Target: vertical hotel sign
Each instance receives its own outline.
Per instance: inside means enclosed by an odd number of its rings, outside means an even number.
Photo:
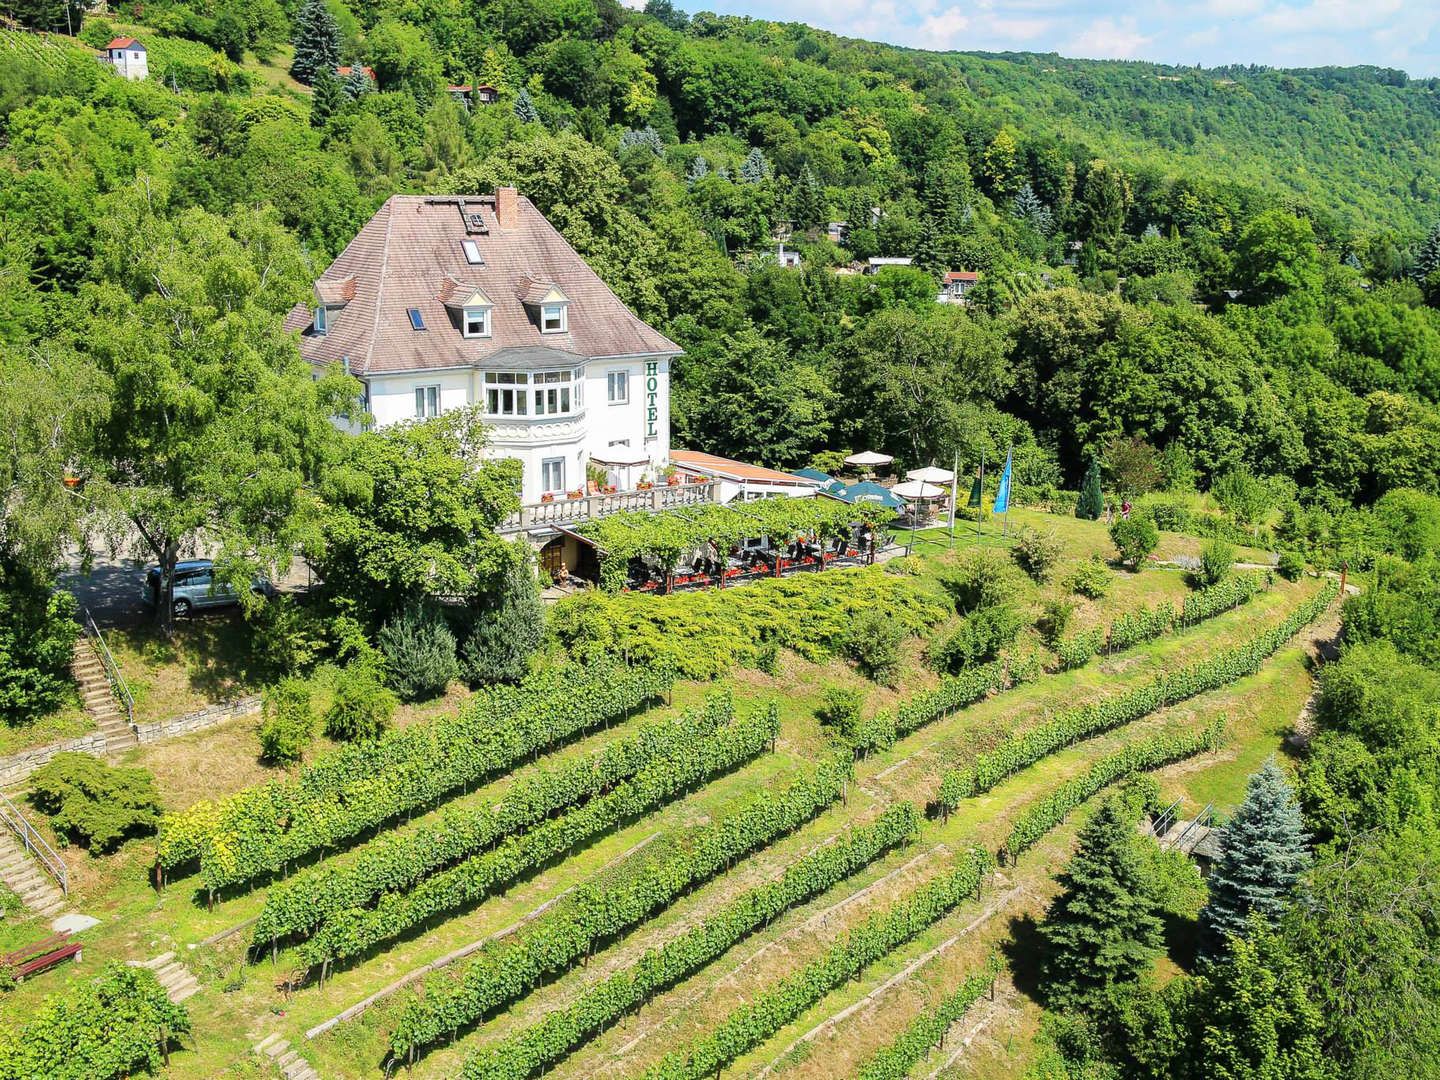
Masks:
[[[647,444],[658,440],[658,361],[650,361],[645,364],[645,392],[646,396],[645,431],[645,440]]]

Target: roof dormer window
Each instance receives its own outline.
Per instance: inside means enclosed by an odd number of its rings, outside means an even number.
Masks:
[[[328,313],[328,307],[321,305],[314,309],[313,333],[317,336],[325,336],[328,331],[329,318]]]
[[[465,338],[482,338],[491,336],[491,308],[487,306],[481,307],[468,307],[462,310],[462,333]]]
[[[568,304],[564,303],[544,304],[541,309],[541,327],[542,333],[565,333],[568,327]]]

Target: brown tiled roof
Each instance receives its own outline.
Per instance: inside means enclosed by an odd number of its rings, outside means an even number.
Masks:
[[[443,280],[442,285],[437,297],[446,307],[453,307],[462,305],[477,294],[481,296],[487,304],[493,305],[488,296],[480,286],[458,280],[452,275],[447,274]]]
[[[702,452],[677,450],[671,450],[670,460],[676,467],[693,469],[707,474],[740,481],[775,483],[797,486],[820,487],[819,481]]]
[[[356,287],[356,279],[353,274],[340,279],[322,279],[316,282],[315,291],[318,298],[325,304],[345,304],[355,299]]]
[[[354,277],[353,297],[343,311],[332,316],[326,336],[313,334],[309,306],[298,303],[285,319],[285,329],[301,333],[301,355],[315,364],[347,361],[352,374],[368,375],[477,365],[499,351],[528,346],[562,350],[587,357],[680,354],[681,348],[632,314],[525,197],[517,198],[515,220],[503,230],[495,219],[494,197],[465,197],[465,213],[481,215],[488,232],[467,232],[457,197],[392,196],[319,279],[317,289]],[[493,300],[492,337],[467,339],[442,298],[448,277],[457,286],[474,286]],[[566,333],[541,334],[536,315],[520,299],[536,282],[559,287],[570,301]],[[483,255],[484,265],[469,265],[460,244],[473,239]],[[413,330],[406,310],[419,308],[426,330]]]
[[[145,47],[132,37],[116,37],[105,46],[105,50],[129,49],[133,47],[137,47],[143,50]]]
[[[945,272],[944,281],[948,283],[967,281],[973,282],[978,280],[979,276],[978,272],[954,271]]]

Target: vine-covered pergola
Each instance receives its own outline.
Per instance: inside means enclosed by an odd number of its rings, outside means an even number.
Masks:
[[[850,541],[857,525],[879,526],[894,517],[892,510],[875,503],[850,503],[824,498],[770,498],[725,506],[709,505],[664,511],[632,511],[609,515],[578,527],[577,532],[596,546],[599,555],[600,585],[607,591],[619,591],[627,585],[630,560],[638,557],[658,567],[670,582],[679,563],[689,553],[703,549],[712,549],[721,568],[714,581],[722,586],[727,578],[740,572],[725,565],[728,552],[744,540],[762,537],[768,540],[776,555],[774,570],[778,573],[783,566],[780,550],[794,541],[817,541],[822,545],[818,569],[828,560],[823,546],[830,540]]]

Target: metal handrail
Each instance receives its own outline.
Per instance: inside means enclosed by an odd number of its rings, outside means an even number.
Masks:
[[[36,856],[42,864],[58,882],[64,895],[68,898],[68,874],[66,866],[42,836],[35,831],[18,807],[0,791],[0,817],[20,838],[26,849]]]
[[[1187,835],[1194,829],[1201,826],[1202,821],[1213,812],[1214,803],[1212,799],[1196,818],[1189,822],[1176,840],[1172,846],[1183,850],[1183,843]]]
[[[134,723],[134,706],[133,697],[112,654],[108,648],[88,606],[82,606],[85,629],[97,646],[97,651],[114,695],[125,708],[128,723],[133,729]]]
[[[1178,798],[1157,817],[1152,824],[1152,834],[1163,839],[1165,835],[1178,819],[1178,813],[1183,803],[1183,798]]]

